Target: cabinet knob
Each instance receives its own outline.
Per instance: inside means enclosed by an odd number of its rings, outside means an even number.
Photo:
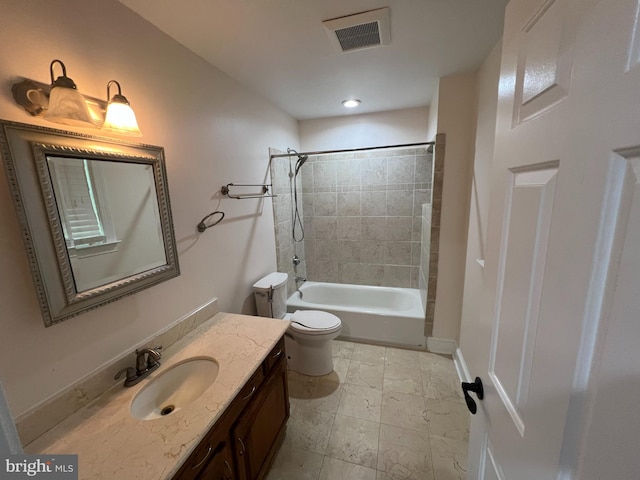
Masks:
[[[227,478],[226,476],[226,480],[232,480],[233,478],[233,472],[231,467],[228,461],[225,460],[224,463],[229,472]]]
[[[282,349],[278,349],[278,351],[273,354],[272,357],[273,358],[277,358],[282,355]]]

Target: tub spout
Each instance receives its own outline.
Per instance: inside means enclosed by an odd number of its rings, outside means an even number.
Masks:
[[[307,280],[307,278],[306,277],[296,276],[295,279],[296,282],[306,282]]]

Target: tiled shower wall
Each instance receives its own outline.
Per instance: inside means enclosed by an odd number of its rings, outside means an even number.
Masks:
[[[315,281],[418,288],[421,250],[422,216],[422,205],[431,201],[432,159],[426,148],[418,148],[346,153],[311,156],[302,169],[303,203],[305,234],[305,257],[307,278]]]

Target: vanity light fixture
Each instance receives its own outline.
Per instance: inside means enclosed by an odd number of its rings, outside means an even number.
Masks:
[[[76,85],[71,78],[66,76],[66,67],[62,61],[55,59],[50,63],[51,90],[49,94],[49,103],[44,118],[52,122],[83,127],[96,127],[83,96],[77,89]],[[59,76],[54,82],[54,75],[53,70],[56,63],[60,65],[62,69],[62,76]]]
[[[26,78],[12,85],[13,99],[30,114],[34,116],[39,116],[53,122],[80,127],[102,128],[104,131],[133,136],[142,136],[134,113],[129,104],[128,100],[122,94],[120,84],[114,80],[109,81],[107,85],[107,100],[93,97],[80,93],[72,79],[66,76],[66,67],[62,61],[56,59],[51,62],[50,68],[51,84],[47,84]],[[54,67],[58,63],[62,70],[62,75],[54,80]],[[118,93],[111,97],[110,90],[112,84],[117,84]]]
[[[108,104],[104,123],[101,129],[132,136],[143,136],[137,123],[136,116],[127,99],[122,95],[120,83],[115,80],[110,80],[107,85],[107,94]],[[112,84],[116,84],[119,92],[110,98],[110,88]]]
[[[360,105],[361,101],[358,99],[348,99],[342,101],[342,105],[347,108],[354,108]]]

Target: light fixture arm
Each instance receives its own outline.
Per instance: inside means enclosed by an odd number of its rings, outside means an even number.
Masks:
[[[51,87],[63,87],[68,88],[77,89],[76,85],[66,74],[66,67],[63,62],[55,58],[50,65],[50,69]],[[54,66],[57,62],[62,68],[62,76],[61,76],[54,80]]]
[[[129,105],[128,99],[122,95],[121,90],[121,86],[118,81],[114,80],[110,80],[107,85],[107,102],[111,102],[122,103]],[[118,93],[111,97],[110,93],[110,89],[112,84],[117,85]]]

